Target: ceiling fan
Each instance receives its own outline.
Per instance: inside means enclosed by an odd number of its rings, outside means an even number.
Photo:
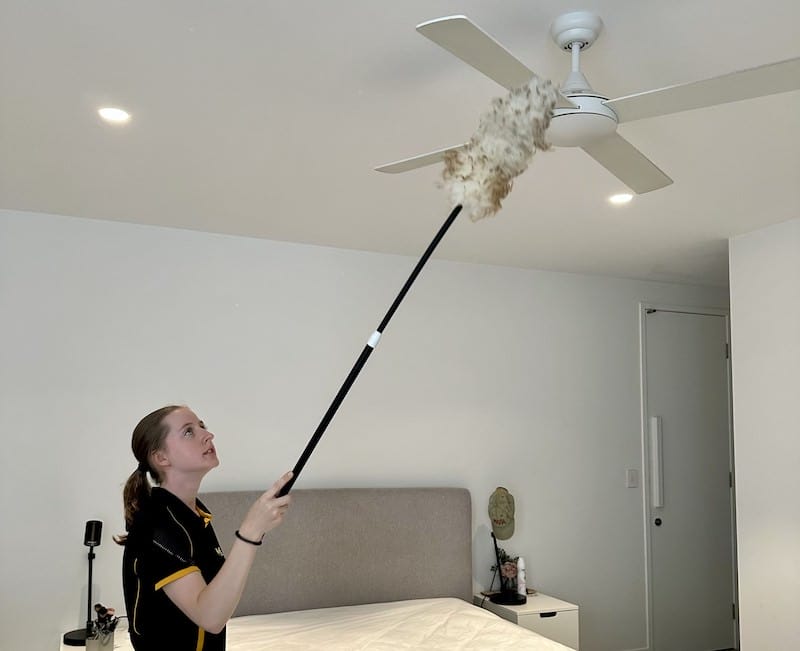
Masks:
[[[800,57],[695,82],[667,87],[612,99],[594,91],[580,69],[580,54],[594,43],[604,26],[600,17],[592,12],[580,11],[561,15],[551,24],[550,35],[559,47],[572,53],[572,68],[560,90],[562,99],[556,106],[547,135],[553,146],[580,147],[638,195],[662,188],[672,183],[670,178],[627,140],[617,133],[617,125],[626,122],[800,89]],[[417,26],[417,31],[509,90],[527,83],[535,74],[492,37],[462,14],[428,21]],[[378,166],[377,172],[398,173],[441,162],[447,152],[466,148],[466,143]]]

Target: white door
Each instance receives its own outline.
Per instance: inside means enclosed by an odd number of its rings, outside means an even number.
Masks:
[[[732,466],[727,339],[727,318],[723,315],[700,314],[657,309],[645,309],[644,324],[646,444],[649,497],[648,502],[651,585],[652,651],[708,651],[733,648],[736,642]]]

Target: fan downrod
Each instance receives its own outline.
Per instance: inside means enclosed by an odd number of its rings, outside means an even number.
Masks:
[[[561,15],[552,23],[550,32],[553,39],[560,48],[572,52],[572,68],[560,91],[574,102],[574,107],[556,109],[547,135],[553,145],[563,147],[583,146],[595,140],[612,135],[617,129],[617,116],[611,109],[603,104],[605,98],[594,91],[580,69],[580,52],[591,46],[602,31],[603,23],[598,15],[587,11],[579,11]]]

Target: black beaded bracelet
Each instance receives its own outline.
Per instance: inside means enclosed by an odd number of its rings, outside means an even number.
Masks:
[[[240,534],[239,530],[236,530],[235,533],[236,538],[246,543],[256,546],[260,546],[263,542],[263,538],[257,541],[251,540],[245,537]]]

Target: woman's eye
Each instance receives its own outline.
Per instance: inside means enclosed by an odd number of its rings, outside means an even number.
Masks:
[[[193,431],[192,428],[187,428],[184,433],[184,437],[190,437],[193,435]]]

